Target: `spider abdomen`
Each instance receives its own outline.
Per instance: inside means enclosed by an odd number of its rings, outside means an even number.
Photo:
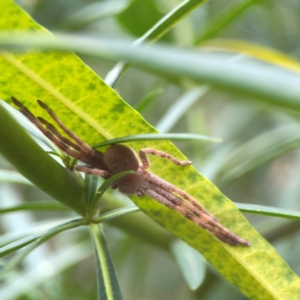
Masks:
[[[117,181],[117,184],[120,192],[126,195],[130,195],[134,194],[139,191],[144,184],[145,180],[142,171],[138,170],[137,172],[133,174],[129,174],[124,176]]]
[[[106,151],[104,155],[105,162],[112,174],[117,174],[121,172],[133,170],[131,171],[137,171],[139,167],[139,162],[136,154],[132,149],[127,146],[120,144],[114,144],[116,145],[111,145]]]

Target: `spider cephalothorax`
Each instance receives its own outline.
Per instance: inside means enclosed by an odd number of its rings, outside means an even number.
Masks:
[[[250,246],[250,243],[236,235],[220,224],[217,219],[201,206],[197,200],[179,188],[153,174],[148,171],[149,165],[147,154],[155,155],[167,159],[180,166],[190,165],[191,161],[181,161],[167,153],[150,148],[140,149],[138,157],[132,148],[122,144],[117,144],[109,146],[107,150],[103,153],[94,149],[84,142],[61,122],[50,108],[38,99],[39,105],[48,112],[51,117],[57,124],[71,139],[62,136],[53,125],[40,117],[36,118],[33,114],[16,99],[12,97],[14,103],[27,118],[39,128],[39,130],[67,154],[72,157],[88,165],[75,165],[75,170],[89,174],[100,176],[106,179],[121,172],[128,171],[133,171],[134,173],[125,175],[116,181],[111,188],[118,188],[120,192],[126,195],[131,195],[136,194],[141,197],[146,195],[168,207],[175,210],[196,224],[204,228],[221,240],[232,245],[239,245]]]

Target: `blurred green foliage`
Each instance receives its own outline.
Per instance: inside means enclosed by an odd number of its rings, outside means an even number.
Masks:
[[[123,27],[125,29],[134,36],[139,37],[152,27],[155,23],[159,21],[163,16],[162,12],[158,9],[156,1],[150,0],[142,1],[144,0],[134,0],[136,1],[131,1],[129,5],[118,15],[118,20]]]

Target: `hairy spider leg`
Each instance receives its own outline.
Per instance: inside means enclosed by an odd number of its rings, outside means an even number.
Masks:
[[[75,168],[77,171],[92,175],[102,177],[105,179],[106,179],[112,175],[108,172],[108,171],[95,168],[88,166],[86,166],[76,165]]]
[[[205,215],[209,216],[212,221],[218,221],[218,219],[207,211],[206,209],[201,206],[197,200],[188,194],[184,191],[157,176],[149,172],[145,172],[145,176],[149,182],[151,182],[163,188],[176,193],[189,202]]]
[[[194,210],[194,207],[187,203],[177,196],[166,190],[158,186],[151,184],[150,189],[154,191],[169,201],[174,205],[173,209],[176,209],[176,206],[182,207],[181,212],[183,215],[190,219],[195,223],[203,227],[212,233],[216,235],[220,239],[225,242],[230,240],[233,241],[229,244],[241,244],[247,246],[251,246],[248,242],[242,239],[216,221],[209,218],[205,215]]]
[[[56,115],[50,107],[40,100],[37,100],[38,104],[46,111],[58,126],[72,139],[80,146],[78,151],[86,153],[94,164],[90,163],[87,164],[91,164],[95,167],[102,169],[107,169],[107,167],[104,161],[104,154],[101,152],[94,149],[82,140],[73,132],[67,127],[64,124]],[[73,147],[73,145],[77,145],[71,141],[65,138],[56,130],[54,131],[56,132],[51,131],[57,136],[63,140],[61,141],[65,141],[65,143],[75,149],[78,149],[78,146]],[[52,126],[47,126],[49,130],[56,129],[51,123]],[[83,162],[87,162],[80,159],[78,159]],[[47,122],[46,120],[46,123],[51,124]],[[41,119],[44,121],[42,118]]]
[[[166,197],[155,191],[150,188],[144,188],[143,193],[156,200],[167,207],[175,210],[185,217],[189,219],[194,223],[209,231],[219,239],[229,244],[236,246],[240,244],[247,246],[251,246],[248,242],[240,238],[222,226],[220,227],[224,230],[221,231],[220,228],[216,228],[209,224],[207,222],[187,211],[173,202],[171,197]]]
[[[48,127],[44,129],[42,122],[38,119],[24,106],[19,102],[16,98],[12,97],[12,100],[17,107],[19,107],[21,113],[31,121],[38,129],[56,145],[62,150],[69,155],[85,163],[102,169],[105,168],[103,157],[103,153],[102,153],[90,148],[96,152],[93,155],[86,153],[82,150],[78,152],[70,148],[70,141],[66,139],[69,142],[65,143],[61,140],[59,136],[56,136],[55,132],[50,131]]]
[[[37,100],[38,104],[45,110],[58,125],[66,134],[80,145],[85,151],[89,153],[93,152],[94,149],[92,148],[78,137],[77,135],[64,125],[52,110],[44,103],[40,100]]]
[[[176,158],[165,152],[150,148],[144,148],[139,151],[139,155],[143,166],[142,165],[143,170],[147,170],[149,168],[150,164],[146,154],[150,154],[158,156],[164,158],[168,159],[174,163],[181,166],[190,165],[192,161],[181,161]],[[212,219],[217,220],[217,218],[216,217],[212,215],[200,205],[198,201],[180,189],[174,186],[158,177],[156,177],[157,181],[161,181],[167,189],[171,189],[171,190],[176,192],[193,205],[201,211],[212,218]],[[173,190],[176,189],[177,191]]]
[[[53,138],[53,134],[44,128],[39,120],[24,106],[14,97],[11,97],[12,100],[15,105],[19,108],[21,113],[38,128],[43,134],[51,140]]]
[[[215,224],[217,221],[208,216],[194,206],[189,202],[184,201],[183,199],[172,193],[172,191],[157,185],[153,183],[150,183],[150,188],[158,193],[163,196],[167,198],[171,201],[176,205],[181,206],[189,212],[194,214],[196,216],[200,217],[206,221],[207,222],[213,224]]]
[[[168,207],[173,209],[177,211],[197,224],[203,227],[220,238],[223,241],[227,242],[233,245],[240,244],[248,243],[235,235],[219,224],[216,220],[212,220],[209,216],[199,212],[193,205],[189,203],[184,201],[180,198],[173,194],[169,191],[162,188],[153,183],[151,183],[147,185],[150,188],[142,187],[142,193],[148,194],[152,198],[160,202]],[[74,167],[78,171],[93,175],[102,177],[106,178],[110,175],[106,170],[101,170],[86,166],[80,166],[78,165]]]
[[[190,161],[183,161],[179,160],[171,155],[165,152],[150,148],[144,148],[139,151],[139,156],[142,162],[143,168],[145,170],[149,168],[150,164],[150,163],[146,155],[147,154],[149,154],[157,156],[168,159],[169,160],[178,165],[183,166],[192,164],[192,162]]]
[[[182,199],[173,194],[169,191],[162,188],[153,183],[149,184],[149,188],[144,187],[142,190],[142,193],[147,195],[168,207],[175,210],[192,221],[196,224],[206,229],[219,238],[219,239],[232,245],[239,245],[237,244],[249,245],[249,243],[240,238],[222,226],[215,220],[211,220],[211,218],[205,214],[201,213],[191,204],[182,200]],[[108,172],[104,170],[101,170],[86,166],[80,166],[78,165],[74,167],[78,171],[97,176],[104,177],[110,176]]]
[[[11,98],[14,104],[18,107],[19,107],[21,113],[31,121],[47,138],[55,143],[58,147],[64,151],[65,151],[66,145],[62,144],[60,138],[47,129],[44,128],[42,124],[43,122],[39,119],[34,116],[28,109],[19,102],[16,98],[12,97]]]
[[[80,145],[77,144],[68,139],[60,134],[60,132],[50,123],[44,119],[40,117],[37,117],[37,118],[41,123],[45,125],[48,130],[52,132],[52,134],[56,136],[58,138],[64,143],[70,146],[74,149],[80,152],[81,151],[83,150]]]

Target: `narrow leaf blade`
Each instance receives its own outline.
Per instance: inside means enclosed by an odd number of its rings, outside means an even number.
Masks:
[[[97,272],[98,294],[98,300],[122,300],[123,298],[121,290],[118,281],[114,265],[110,257],[104,237],[99,225],[93,224],[91,226],[91,232],[94,243],[95,251],[97,266]]]

